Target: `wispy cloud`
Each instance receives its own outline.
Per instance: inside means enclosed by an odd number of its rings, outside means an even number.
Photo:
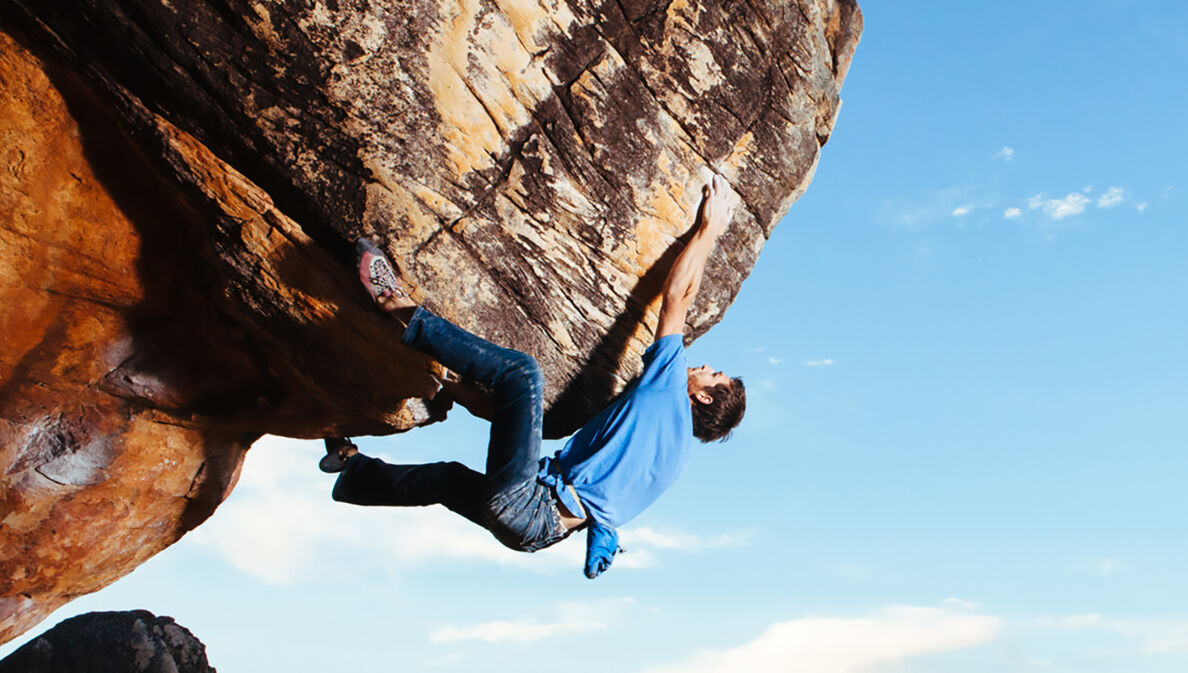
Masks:
[[[993,155],[992,154],[991,160],[1001,160],[1007,162],[1011,161],[1015,152],[1010,146],[1004,146],[1003,148]]]
[[[657,565],[660,560],[660,554],[667,552],[692,552],[714,549],[743,547],[749,543],[753,536],[751,531],[736,531],[708,537],[677,530],[657,530],[646,526],[641,527],[628,527],[620,530],[620,540],[625,552],[617,556],[614,562],[616,568],[645,568]],[[583,553],[574,558],[572,565],[579,568],[584,560],[584,548],[574,547]]]
[[[1073,192],[1060,199],[1046,199],[1042,193],[1027,200],[1027,210],[1040,210],[1052,220],[1060,220],[1066,217],[1082,213],[1090,202],[1089,197],[1082,193]]]
[[[972,205],[965,205],[955,208],[950,214],[955,217],[960,217],[968,214],[975,207]]]
[[[943,600],[941,604],[959,609],[970,610],[975,610],[980,608],[982,604],[980,602],[972,601],[957,597],[950,597]]]
[[[824,358],[826,359],[812,360],[808,360],[804,361],[804,365],[810,367],[827,366],[831,366],[835,364],[834,360],[830,358]]]
[[[445,561],[499,564],[537,572],[580,572],[584,558],[584,535],[579,535],[532,555],[515,552],[499,544],[488,532],[441,507],[410,508],[358,507],[331,501],[329,494],[334,479],[317,471],[315,464],[322,451],[321,443],[267,436],[256,443],[249,453],[239,485],[211,520],[191,533],[189,538],[242,572],[267,584],[283,586],[322,578],[326,567],[368,567],[395,574],[424,564]],[[744,544],[750,537],[743,531],[707,537],[682,531],[627,527],[619,532],[630,552],[615,560],[615,569],[657,566],[662,555]]]
[[[1122,563],[1113,559],[1104,559],[1097,562],[1096,567],[1099,575],[1103,577],[1109,577],[1119,572],[1123,567]]]
[[[467,640],[476,640],[491,643],[513,642],[526,643],[566,634],[570,634],[608,629],[609,625],[619,620],[619,616],[627,606],[634,602],[632,598],[623,598],[588,602],[562,603],[556,607],[554,618],[546,622],[532,617],[518,620],[493,621],[467,626],[447,626],[434,631],[428,636],[431,642],[441,644]]]
[[[1112,208],[1122,203],[1125,197],[1124,190],[1116,186],[1111,186],[1106,192],[1099,197],[1097,204],[1097,208]]]
[[[1143,213],[1148,206],[1148,203],[1144,202],[1142,202],[1136,205],[1136,209],[1140,214]]]
[[[789,671],[810,671],[814,673],[858,673],[878,664],[891,664],[923,655],[978,646],[991,641],[1000,630],[1001,622],[997,618],[941,608],[910,606],[891,606],[861,618],[809,617],[776,623],[751,642],[728,650],[698,652],[684,662],[646,669],[646,673],[773,673]]]
[[[967,211],[977,205],[985,205],[975,197],[981,191],[978,186],[959,186],[921,191],[909,199],[898,199],[885,203],[884,207],[899,225],[911,229],[931,223],[943,220],[954,215],[954,210],[963,208]]]
[[[766,358],[770,364],[777,365],[782,363],[787,359],[783,357],[778,357],[773,356]]]
[[[1167,654],[1188,655],[1188,620],[1180,619],[1156,619],[1148,620],[1110,619],[1096,613],[1091,613],[1057,618],[1044,618],[1037,621],[1037,626],[1076,631],[1094,629],[1110,632],[1134,639],[1136,650],[1148,654]]]
[[[870,579],[873,574],[869,567],[856,563],[845,563],[835,567],[834,570],[838,575],[851,579],[864,580]]]
[[[329,494],[334,480],[316,470],[316,461],[321,452],[321,442],[307,442],[268,436],[257,442],[249,452],[238,487],[211,520],[190,534],[196,543],[209,548],[240,571],[271,585],[286,585],[317,578],[321,568],[355,564],[373,564],[396,571],[439,559],[461,559],[541,569],[557,564],[519,554],[503,547],[485,531],[441,508],[417,508],[417,512],[392,508],[361,508],[331,501]]]
[[[1036,620],[1036,625],[1042,628],[1055,628],[1071,630],[1078,630],[1086,627],[1098,625],[1102,622],[1102,615],[1095,613],[1086,613],[1088,614],[1072,615],[1057,618],[1045,617]]]
[[[1061,198],[1049,198],[1041,193],[1026,200],[1026,211],[1040,211],[1052,220],[1059,220],[1083,213],[1094,200],[1091,196],[1093,185],[1087,185],[1079,192],[1072,192]],[[1101,210],[1115,207],[1126,201],[1126,193],[1124,187],[1112,186],[1096,198],[1096,206]],[[1003,213],[1004,218],[1013,219],[1021,217],[1024,213],[1023,209],[1016,207],[1008,207]],[[1145,202],[1135,206],[1140,213],[1147,207]]]
[[[1142,652],[1150,654],[1188,654],[1188,620],[1111,620],[1104,623],[1106,628],[1122,635],[1133,637],[1140,641],[1139,648]]]
[[[711,537],[705,537],[681,531],[659,531],[650,527],[625,528],[620,536],[623,546],[644,545],[661,549],[686,550],[696,550],[714,548],[724,548],[744,546],[753,535],[749,532],[741,531],[723,534]]]

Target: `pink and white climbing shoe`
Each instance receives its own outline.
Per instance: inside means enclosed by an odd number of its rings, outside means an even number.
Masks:
[[[400,281],[394,270],[392,265],[382,250],[365,238],[359,238],[356,242],[356,250],[360,280],[372,298],[377,302],[384,293],[389,292],[398,298],[410,298],[410,294]]]

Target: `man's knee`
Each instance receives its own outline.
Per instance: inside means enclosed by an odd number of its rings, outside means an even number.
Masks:
[[[437,464],[448,479],[455,480],[461,482],[465,481],[473,474],[475,474],[473,470],[464,464],[456,461],[438,462]]]
[[[378,466],[384,465],[383,461],[365,455],[361,453],[355,453],[347,458],[331,492],[332,500],[353,504],[369,504],[364,501],[369,493],[375,490],[374,485],[376,479]]]
[[[544,380],[540,366],[534,357],[522,352],[516,351],[510,363],[508,375],[516,377],[539,392],[543,390]]]

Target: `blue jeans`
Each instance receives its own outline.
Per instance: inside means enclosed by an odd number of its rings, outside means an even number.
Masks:
[[[502,544],[516,550],[532,552],[556,543],[567,536],[552,489],[537,480],[541,448],[544,380],[533,357],[515,350],[499,347],[462,329],[422,308],[417,308],[400,342],[428,355],[456,373],[490,388],[494,405],[485,475],[454,461],[412,465],[395,465],[359,454],[349,458],[331,493],[335,500],[362,505],[415,506],[440,504],[489,530]]]

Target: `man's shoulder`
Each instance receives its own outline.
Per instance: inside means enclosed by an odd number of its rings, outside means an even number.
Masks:
[[[669,335],[658,339],[645,351],[643,358],[643,368],[640,378],[640,386],[649,386],[661,381],[671,382],[686,379],[684,347],[682,335]]]
[[[684,348],[683,334],[671,334],[656,338],[648,347],[645,351],[644,356],[646,359],[649,354],[654,354],[658,352],[683,352]]]

